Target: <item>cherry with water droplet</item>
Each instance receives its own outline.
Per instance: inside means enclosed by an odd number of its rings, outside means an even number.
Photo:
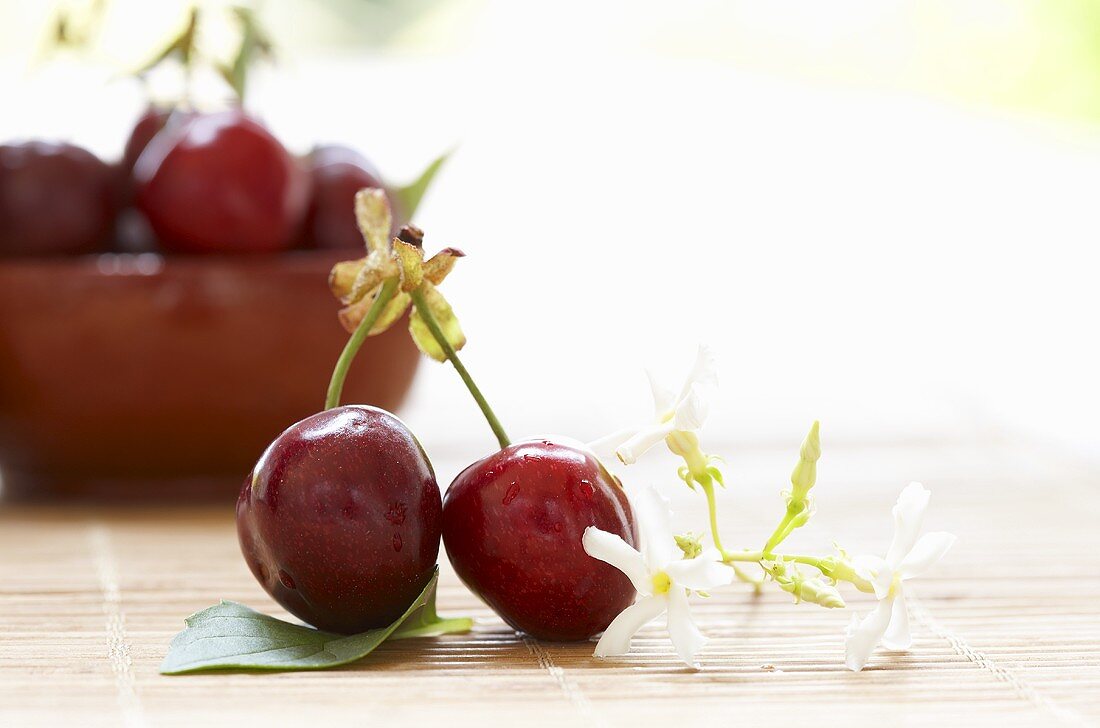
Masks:
[[[591,525],[622,537],[629,545],[638,544],[632,511],[620,484],[587,449],[578,444],[560,441],[532,440],[515,443],[465,468],[448,487],[443,506],[443,540],[451,562],[462,581],[513,627],[540,639],[560,641],[584,640],[604,630],[619,613],[633,602],[636,592],[629,580],[618,570],[587,555],[581,541],[585,529]]]
[[[417,440],[400,420],[382,409],[358,405],[337,407],[314,415],[290,427],[271,443],[244,484],[237,505],[237,526],[242,552],[252,572],[268,592],[292,614],[320,629],[347,634],[387,625],[401,615],[431,578],[437,559],[442,526],[441,497],[432,467]]]

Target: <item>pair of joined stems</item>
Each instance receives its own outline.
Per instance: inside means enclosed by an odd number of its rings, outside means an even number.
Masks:
[[[372,327],[395,294],[398,286],[398,278],[390,278],[385,280],[370,308],[349,339],[336,363],[326,396],[325,409],[330,409],[339,405],[344,383],[352,362],[370,333]],[[503,450],[511,442],[498,419],[441,329],[425,300],[423,292],[418,288],[409,293],[418,314],[464,383],[480,409]]]
[[[766,549],[754,550],[730,551],[724,548],[719,535],[717,517],[717,506],[713,483],[708,483],[700,486],[706,496],[710,522],[711,536],[715,546],[721,554],[723,562],[733,566],[736,571],[738,563],[759,563],[763,561],[789,561],[807,565],[822,570],[822,559],[803,555],[776,553],[770,550],[775,546],[769,545]],[[747,578],[739,571],[738,576],[744,580],[757,583],[755,579]]]

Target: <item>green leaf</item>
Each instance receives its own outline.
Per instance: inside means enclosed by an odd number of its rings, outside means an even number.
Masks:
[[[194,614],[186,620],[187,627],[174,638],[160,669],[161,674],[181,674],[212,670],[317,670],[343,665],[363,658],[390,637],[395,639],[465,631],[472,627],[473,621],[465,618],[441,619],[436,612],[435,602],[438,566],[425,588],[398,620],[388,626],[349,636],[331,633],[277,619],[235,602],[225,601]]]
[[[395,200],[404,220],[408,221],[412,220],[426,192],[439,171],[453,152],[452,149],[437,158],[421,173],[417,179],[405,186],[391,188],[391,195]]]

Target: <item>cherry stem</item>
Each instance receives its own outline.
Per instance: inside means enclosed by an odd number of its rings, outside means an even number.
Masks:
[[[417,287],[410,295],[419,315],[442,350],[461,378],[480,409],[497,439],[502,450],[512,444],[501,424],[474,381],[462,363],[453,347],[444,334],[426,302],[421,289]]]
[[[393,296],[398,284],[398,279],[394,277],[386,280],[383,284],[372,305],[349,339],[336,363],[328,388],[324,409],[331,409],[339,405],[344,383],[352,362],[368,336],[373,325]]]

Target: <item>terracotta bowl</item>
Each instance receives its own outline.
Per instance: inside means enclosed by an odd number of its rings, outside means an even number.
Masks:
[[[327,274],[334,261],[351,256],[324,252],[306,252],[267,258],[171,258],[112,255],[37,261],[0,261],[0,463],[4,498],[77,498],[179,501],[213,497],[235,497],[243,479],[268,442],[286,427],[322,408],[329,375],[347,337],[335,318],[338,305],[327,289]],[[343,400],[396,410],[409,389],[420,357],[401,324],[367,341],[351,370]]]

